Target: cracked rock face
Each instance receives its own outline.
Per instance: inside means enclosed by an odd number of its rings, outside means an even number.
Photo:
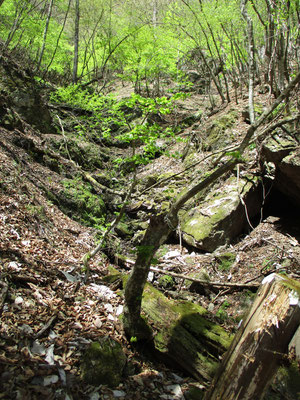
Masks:
[[[244,177],[238,181],[234,177],[228,179],[222,186],[208,194],[204,201],[198,206],[185,213],[180,216],[183,238],[186,243],[201,250],[210,252],[223,245],[227,244],[244,230],[247,224],[245,208],[243,201],[246,204],[248,216],[252,216],[256,214],[259,209],[260,199],[258,185],[257,181],[250,181]]]
[[[275,184],[278,190],[279,190],[287,196],[294,202],[296,206],[300,207],[300,150],[298,149],[287,156],[277,165],[275,179]]]
[[[300,205],[300,158],[299,139],[288,136],[280,135],[275,135],[269,139],[262,145],[262,154],[265,161],[274,163],[276,168],[274,180],[274,184],[277,189],[292,200],[292,201],[298,208]]]

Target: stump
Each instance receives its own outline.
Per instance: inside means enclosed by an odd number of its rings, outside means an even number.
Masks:
[[[235,337],[229,349],[226,353],[220,368],[214,379],[210,390],[206,393],[205,400],[257,400],[262,399],[270,383],[282,361],[287,358],[289,344],[300,323],[300,284],[292,279],[276,274],[272,274],[264,279],[248,315]]]

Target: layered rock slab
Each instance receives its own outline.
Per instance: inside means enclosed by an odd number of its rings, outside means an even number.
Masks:
[[[262,201],[262,197],[260,193],[258,179],[251,180],[250,177],[245,176],[241,178],[232,177],[226,180],[221,186],[209,193],[199,205],[186,212],[180,214],[181,229],[184,241],[188,244],[201,250],[211,252],[215,250],[219,247],[228,244],[246,228],[248,223],[247,220],[259,212]]]

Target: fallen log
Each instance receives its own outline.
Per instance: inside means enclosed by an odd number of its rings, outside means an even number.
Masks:
[[[201,306],[190,301],[178,300],[173,300],[168,298],[149,283],[147,283],[143,294],[142,305],[142,313],[148,323],[151,327],[153,334],[152,340],[149,344],[151,349],[159,360],[178,368],[184,371],[204,384],[211,381],[219,365],[220,358],[228,348],[233,338],[224,328],[211,320],[211,313]],[[107,282],[111,282],[121,278],[122,282],[125,287],[129,275],[123,274],[111,266],[108,268],[109,274],[103,279]]]
[[[249,283],[227,282],[218,282],[206,280],[203,280],[191,277],[187,275],[180,274],[169,271],[168,271],[154,267],[150,267],[150,271],[172,276],[180,278],[194,282],[199,283],[205,286],[216,287],[226,287],[230,288],[249,289],[260,287],[258,283]]]
[[[255,289],[259,287],[259,283],[239,282],[219,282],[207,280],[199,279],[186,275],[175,273],[170,271],[155,267],[149,267],[149,271],[171,276],[198,283],[205,285],[203,286],[216,287],[223,287],[237,289]],[[125,264],[134,265],[135,261],[127,257],[116,254],[117,260],[122,266],[129,267]]]
[[[276,274],[271,274],[264,279],[248,315],[234,339],[226,354],[219,370],[215,377],[210,390],[205,394],[205,400],[243,400],[262,399],[278,368],[283,361],[287,359],[288,346],[300,324],[300,284],[292,279]]]
[[[201,382],[204,383],[211,380],[215,373],[219,365],[220,358],[229,346],[233,336],[227,333],[224,328],[209,319],[210,313],[202,307],[189,301],[176,301],[169,299],[147,282],[144,290],[142,304],[142,311],[155,333],[153,339],[154,349],[161,360],[172,365],[180,368]]]

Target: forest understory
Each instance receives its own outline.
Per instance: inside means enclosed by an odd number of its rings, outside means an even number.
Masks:
[[[182,371],[163,364],[151,356],[149,350],[137,348],[125,338],[119,318],[123,308],[122,281],[107,284],[105,279],[111,266],[126,274],[132,267],[136,242],[124,227],[116,229],[106,247],[90,263],[91,273],[87,282],[83,283],[82,257],[95,246],[97,231],[73,220],[80,218],[80,213],[86,213],[85,203],[101,195],[111,218],[128,184],[128,176],[132,175],[120,166],[114,167],[111,160],[119,156],[124,159],[129,150],[116,147],[112,144],[101,146],[101,152],[107,155],[101,167],[87,171],[85,163],[89,154],[73,160],[74,134],[68,127],[76,122],[78,110],[65,111],[65,106],[55,105],[55,113],[62,113],[55,133],[41,133],[20,117],[20,127],[8,130],[1,126],[1,232],[0,236],[1,266],[1,398],[35,399],[112,399],[191,399],[195,390],[203,391],[208,383],[197,381]],[[271,189],[262,217],[255,215],[250,226],[230,243],[210,253],[186,245],[180,237],[180,232],[174,233],[160,250],[155,267],[164,270],[164,275],[153,271],[149,279],[168,297],[174,299],[187,299],[208,309],[210,318],[230,333],[234,333],[254,298],[256,289],[265,275],[275,271],[299,279],[300,239],[299,223],[300,211],[284,195]],[[142,223],[162,198],[161,194],[176,178],[179,188],[183,188],[200,173],[197,167],[189,168],[182,158],[171,158],[164,154],[154,158],[149,165],[137,167],[138,182],[124,217],[125,224],[133,220]],[[104,335],[113,338],[122,344],[129,366],[119,386],[113,389],[103,385],[96,387],[84,383],[81,378],[80,366],[86,345]],[[206,115],[204,120],[182,128],[177,137],[186,138],[195,130],[199,136],[205,127],[221,116],[233,111],[237,117],[234,123],[235,141],[244,136],[247,125],[241,114],[247,106],[247,95],[238,102],[222,106],[212,116]],[[180,102],[175,115],[169,115],[167,123],[175,124],[173,118],[191,120],[206,101],[205,96],[194,94]],[[267,399],[295,399],[297,388],[289,380],[298,374],[294,369],[290,375],[280,374],[276,385],[269,392]],[[68,199],[63,180],[73,180],[79,189],[83,183],[89,184],[87,175],[101,174],[102,183],[98,186],[91,179],[90,198],[79,192]],[[188,142],[172,140],[168,144],[170,151],[182,153]],[[205,156],[206,152],[199,146],[192,148],[192,163]],[[181,277],[190,275],[207,279],[208,285],[189,282]],[[236,287],[220,287],[213,282],[236,283]],[[58,150],[51,148],[51,139],[60,139]],[[263,105],[268,99],[262,95],[256,98]],[[157,176],[168,180],[155,186]],[[253,174],[258,171],[255,161],[250,167]],[[124,97],[129,96],[124,87],[121,92]],[[254,284],[246,290],[242,284]],[[90,208],[87,214],[94,214]]]
[[[0,216],[0,399],[129,400],[194,400],[203,398],[228,346],[228,342],[217,349],[212,370],[202,376],[165,352],[124,332],[123,318],[125,285],[134,265],[151,218],[168,212],[176,200],[232,159],[234,166],[186,202],[178,212],[178,222],[152,259],[147,285],[158,292],[158,301],[203,307],[206,321],[221,330],[230,342],[250,309],[262,280],[273,272],[300,281],[300,212],[299,57],[296,46],[286,46],[286,63],[289,50],[296,58],[290,61],[288,80],[276,63],[277,57],[269,59],[269,74],[274,73],[272,84],[265,84],[262,69],[258,79],[251,79],[251,47],[247,63],[231,39],[231,51],[239,56],[236,68],[225,70],[217,44],[215,57],[204,57],[201,47],[190,38],[194,47],[176,62],[177,75],[184,76],[179,83],[161,62],[151,77],[139,74],[140,57],[133,61],[127,76],[125,67],[116,55],[128,37],[133,40],[138,31],[126,35],[113,46],[109,39],[109,55],[103,49],[101,73],[89,71],[88,54],[90,42],[94,43],[94,32],[88,42],[80,76],[77,69],[71,80],[68,62],[59,61],[57,69],[43,71],[42,58],[51,56],[40,49],[40,64],[18,44],[9,52],[9,43],[26,38],[26,28],[19,38],[13,24],[6,41],[0,44]],[[121,357],[122,371],[112,383],[92,383],[84,366],[89,360],[87,349],[102,338],[121,345],[125,358]],[[298,400],[300,392],[299,366],[300,352],[298,327],[297,347],[280,356],[280,367],[273,382],[263,400]],[[241,144],[257,121],[294,80],[298,79],[292,89],[257,128],[246,149],[241,150]],[[146,294],[142,301],[142,312],[153,332],[153,337],[159,337],[161,320],[152,320],[147,313]],[[59,43],[69,11],[69,2],[53,54],[65,54]],[[185,8],[205,31],[188,2],[183,1]],[[48,15],[44,8],[44,19],[51,16],[53,2],[49,2]],[[159,25],[153,12],[154,39]],[[86,70],[94,78],[87,82],[82,79]],[[241,1],[241,10],[249,27],[249,18]],[[208,20],[206,28],[215,40]],[[24,7],[19,14],[33,11]],[[252,1],[255,15],[261,16]],[[273,54],[280,48],[278,39]],[[268,34],[268,25],[262,24]]]

